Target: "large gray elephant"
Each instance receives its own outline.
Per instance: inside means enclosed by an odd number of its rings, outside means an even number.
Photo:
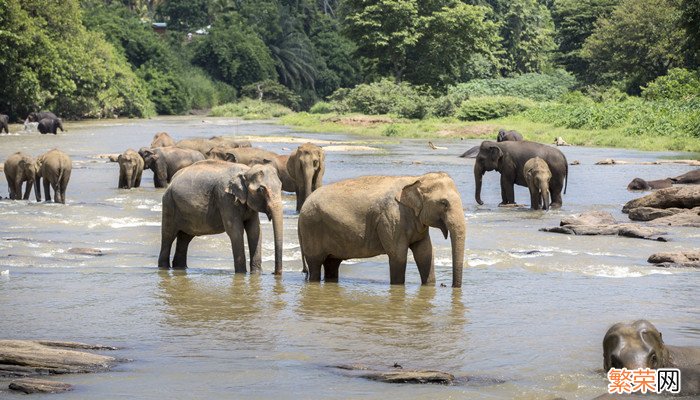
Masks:
[[[8,184],[9,192],[9,198],[13,200],[19,200],[21,199],[28,200],[31,193],[32,187],[37,179],[37,172],[35,160],[32,157],[21,152],[16,152],[8,157],[4,163],[4,173]],[[26,181],[26,188],[23,196],[22,192],[22,184]],[[38,191],[35,194],[37,201],[40,199]]]
[[[247,147],[233,147],[226,145],[218,145],[209,150],[206,155],[208,159],[214,159],[232,162],[242,164],[249,166],[269,163],[277,169],[278,176],[282,184],[282,190],[288,192],[296,192],[296,185],[287,170],[287,161],[289,156],[283,155],[279,155],[273,152],[259,148]]]
[[[638,320],[631,323],[618,323],[609,328],[603,340],[604,371],[607,373],[611,368],[632,370],[648,368],[656,369],[663,368],[681,368],[681,395],[695,395],[700,394],[700,347],[666,345],[663,341],[662,335],[652,323],[646,320]]]
[[[512,141],[523,141],[523,136],[518,132],[514,130],[507,130],[500,128],[497,137],[497,142]]]
[[[50,186],[54,191],[54,202],[65,204],[65,195],[67,186],[69,182],[72,170],[72,161],[67,154],[57,149],[53,149],[39,157],[36,162],[37,171],[37,178],[35,182],[37,194],[37,201],[41,201],[40,182],[40,178],[43,178],[43,184],[46,201],[51,201]]]
[[[30,112],[25,121],[25,124],[32,122],[38,122],[46,118],[55,119],[59,119],[54,113],[47,111],[43,111],[39,112]]]
[[[423,284],[435,283],[433,248],[429,234],[429,227],[439,228],[445,237],[450,236],[452,247],[452,287],[461,287],[465,245],[466,225],[460,196],[453,180],[445,173],[429,173],[421,176],[368,176],[342,181],[319,188],[310,195],[302,207],[298,221],[298,232],[304,266],[310,281],[320,281],[322,264],[326,281],[337,281],[339,265],[344,260],[355,258],[365,258],[387,253],[389,259],[391,284],[404,284],[408,249],[412,251]]]
[[[154,135],[150,148],[165,147],[175,146],[176,142],[172,138],[167,132],[159,132]]]
[[[199,151],[174,147],[161,147],[152,149],[145,148],[139,149],[139,154],[144,160],[144,167],[152,170],[154,174],[154,187],[159,188],[165,187],[169,184],[176,172],[195,163],[195,162],[204,160],[204,156]]]
[[[209,138],[195,138],[179,140],[176,144],[177,147],[199,151],[201,153],[206,156],[209,151],[214,147],[219,146],[225,146],[231,148],[240,148],[251,147],[251,143],[248,141],[238,141],[233,139],[217,136]]]
[[[526,182],[530,192],[531,198],[531,208],[535,210],[542,208],[546,211],[549,207],[550,203],[550,196],[549,185],[552,175],[546,162],[538,156],[527,161],[524,166],[524,171]]]
[[[39,121],[37,128],[40,133],[43,134],[51,133],[55,135],[57,134],[57,130],[59,129],[63,132],[65,132],[62,122],[61,118],[44,118]]]
[[[132,149],[129,149],[117,157],[117,161],[120,167],[118,188],[123,189],[139,188],[145,163],[140,154]]]
[[[0,114],[0,132],[1,134],[4,129],[5,133],[9,134],[9,116],[4,114]]]
[[[265,213],[273,225],[275,253],[275,274],[281,275],[282,271],[283,232],[282,217],[281,184],[273,168],[268,165],[256,165],[252,167],[218,160],[205,160],[197,163],[181,171],[176,175],[163,196],[162,227],[162,244],[158,262],[159,268],[170,268],[169,258],[173,241],[177,239],[176,249],[172,264],[173,268],[187,268],[187,247],[194,236],[215,234],[226,232],[231,241],[235,272],[246,272],[246,263],[244,243],[244,231],[248,240],[251,272],[260,272],[262,243],[260,228],[259,213]]]
[[[296,210],[300,211],[306,199],[314,191],[322,186],[322,181],[325,169],[325,153],[322,148],[311,143],[306,143],[301,145],[295,150],[290,155],[286,165],[286,169],[294,182],[296,187]]]
[[[502,201],[500,205],[515,204],[514,191],[514,184],[527,187],[524,171],[524,165],[530,158],[539,157],[546,162],[552,174],[550,183],[551,207],[562,207],[562,190],[566,193],[565,182],[568,182],[568,164],[566,158],[562,152],[556,148],[538,143],[527,141],[507,141],[498,143],[490,141],[484,141],[476,158],[474,168],[474,173],[476,185],[475,198],[478,204],[482,205],[481,195],[482,179],[485,172],[495,170],[501,173],[500,181]]]

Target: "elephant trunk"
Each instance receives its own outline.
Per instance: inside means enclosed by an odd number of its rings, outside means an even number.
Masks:
[[[275,266],[274,275],[282,275],[282,271],[283,265],[282,261],[283,255],[283,211],[281,199],[279,199],[271,203],[269,207],[273,228],[274,239],[275,259]]]
[[[126,168],[125,171],[125,177],[124,188],[128,189],[132,189],[133,177],[133,169],[131,168]]]
[[[548,185],[544,184],[546,185],[541,186],[541,193],[543,208],[544,210],[548,210],[550,206],[550,194],[549,190]]]
[[[483,168],[478,161],[477,161],[474,167],[475,187],[475,198],[476,202],[480,205],[484,204],[481,198],[482,179],[485,172]]]
[[[464,263],[465,244],[466,234],[466,222],[460,206],[459,208],[454,214],[449,216],[446,224],[451,241],[452,253],[452,269],[453,275],[452,288],[458,288],[462,286],[462,278]]]
[[[303,200],[305,201],[311,194],[313,190],[313,177],[315,173],[315,169],[309,166],[308,168],[304,168],[304,194]]]

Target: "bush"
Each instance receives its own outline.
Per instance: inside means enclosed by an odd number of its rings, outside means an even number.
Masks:
[[[519,113],[535,106],[535,103],[529,100],[520,98],[503,96],[495,96],[491,97],[478,97],[467,100],[463,102],[457,111],[456,115],[460,120],[475,121],[479,121],[499,118]]]
[[[399,134],[399,130],[397,126],[394,124],[388,124],[382,132],[383,136],[391,137],[396,136]]]
[[[182,114],[189,109],[190,98],[183,80],[172,72],[163,72],[148,64],[139,68],[137,72],[140,77],[146,82],[146,86],[149,93],[149,97],[155,105],[156,112],[159,114],[172,115]]]
[[[219,104],[219,94],[216,85],[200,70],[196,68],[192,68],[182,75],[182,83],[189,96],[188,107],[190,109],[206,109],[211,108]]]
[[[218,95],[219,104],[231,103],[237,101],[237,94],[236,89],[232,86],[224,82],[220,81],[214,81],[214,85],[217,91]]]
[[[429,108],[430,114],[439,117],[449,117],[454,115],[456,111],[457,107],[452,97],[448,96],[442,96],[436,99],[430,101]]]
[[[530,73],[511,78],[479,79],[475,79],[468,82],[455,85],[448,88],[448,93],[456,104],[473,97],[496,96],[504,96],[521,97],[539,101],[555,100],[570,90],[576,83],[575,78],[570,74],[562,70],[558,70],[550,74]]]
[[[241,95],[253,99],[277,103],[297,111],[300,109],[301,97],[286,87],[272,80],[264,80],[241,87]]]
[[[679,68],[669,70],[668,74],[660,77],[651,82],[645,87],[642,88],[642,96],[648,100],[659,100],[663,99],[678,100],[688,100],[694,98],[700,97],[700,73]]]
[[[396,84],[387,78],[370,84],[361,84],[352,89],[340,89],[329,97],[335,103],[334,108],[342,112],[356,112],[370,115],[385,114],[394,114],[405,118],[420,119],[426,116],[428,112],[428,96],[424,95],[415,87],[407,83]]]
[[[210,115],[217,117],[239,117],[245,119],[268,119],[278,117],[292,113],[292,110],[279,104],[250,99],[244,99],[236,103],[228,103],[213,108]]]
[[[322,102],[318,102],[311,107],[309,111],[312,114],[325,114],[330,113],[334,111],[333,107],[331,103],[320,101]]]

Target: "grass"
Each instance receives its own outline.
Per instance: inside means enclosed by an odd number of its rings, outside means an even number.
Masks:
[[[700,152],[700,139],[685,137],[641,135],[626,135],[624,127],[604,129],[574,129],[554,126],[553,124],[530,121],[521,114],[492,120],[463,122],[453,118],[428,118],[421,120],[413,120],[384,116],[368,116],[356,114],[341,115],[335,114],[311,114],[303,113],[289,113],[281,117],[279,122],[307,132],[333,132],[372,136],[380,136],[402,138],[438,138],[495,139],[498,128],[517,130],[528,140],[545,143],[552,143],[556,137],[561,137],[570,144],[580,146],[613,147],[655,151],[668,150],[694,152]]]
[[[248,120],[261,119],[270,119],[284,116],[292,113],[292,110],[284,106],[275,103],[267,102],[251,99],[243,99],[235,103],[228,103],[212,108],[210,115],[217,117],[236,117]]]

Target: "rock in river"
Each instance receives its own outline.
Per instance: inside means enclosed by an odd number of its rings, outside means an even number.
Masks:
[[[26,376],[40,374],[46,374],[85,373],[105,369],[116,363],[116,359],[113,357],[74,350],[75,349],[113,350],[113,347],[97,346],[72,342],[21,340],[0,340],[0,376]]]
[[[599,211],[592,211],[562,218],[559,227],[543,228],[539,231],[577,235],[615,235],[627,237],[666,241],[662,236],[664,233],[653,228],[631,223],[618,223],[610,213]]]
[[[691,209],[696,207],[700,207],[700,185],[689,185],[685,186],[676,186],[659,190],[643,197],[627,202],[621,211],[627,214],[630,210],[641,207],[647,207],[667,209],[668,208],[680,208]]]
[[[664,267],[685,267],[700,268],[700,251],[684,251],[680,252],[671,252],[657,253],[653,254],[648,258],[648,262]]]
[[[60,382],[31,378],[23,378],[12,381],[9,386],[9,389],[22,392],[26,394],[39,393],[58,393],[68,391],[73,389],[72,385]]]

